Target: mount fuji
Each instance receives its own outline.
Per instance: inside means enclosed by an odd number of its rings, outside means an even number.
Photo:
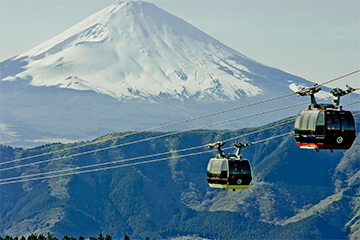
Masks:
[[[251,60],[229,48],[182,20],[158,8],[153,4],[142,2],[117,2],[93,15],[61,34],[17,57],[27,62],[25,71],[12,76],[4,76],[3,81],[12,81],[16,79],[31,79],[30,86],[54,86],[79,90],[90,90],[111,96],[122,101],[132,99],[142,99],[147,100],[162,94],[179,99],[188,98],[203,99],[214,101],[232,100],[264,94],[264,90],[255,85],[252,71],[245,65],[254,64]]]
[[[116,2],[108,7],[96,13],[62,33],[30,50],[0,63],[1,77],[1,96],[0,143],[24,147],[29,147],[52,142],[67,142],[87,140],[115,131],[127,131],[140,130],[248,103],[286,94],[313,83],[275,68],[269,67],[253,60],[228,47],[181,19],[147,2]],[[259,119],[252,119],[238,123],[228,124],[217,128],[237,128],[262,124],[284,117],[297,114],[297,109]],[[259,107],[243,110],[243,115],[285,105],[283,100],[276,103],[266,104]],[[190,123],[184,127],[198,126],[240,115],[235,112],[225,117],[221,116],[204,120],[200,123]],[[286,99],[287,103],[299,102],[299,98]]]

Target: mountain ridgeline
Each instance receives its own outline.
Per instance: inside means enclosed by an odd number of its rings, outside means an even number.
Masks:
[[[41,164],[1,172],[1,179],[23,175],[52,171],[122,160],[144,156],[148,157],[126,162],[81,169],[87,170],[155,160],[152,162],[99,171],[19,183],[0,185],[1,195],[1,235],[20,236],[33,233],[46,235],[49,231],[53,236],[96,236],[100,233],[107,234],[120,239],[126,234],[133,239],[176,239],[186,235],[188,239],[340,239],[348,238],[355,239],[360,238],[360,153],[360,140],[356,139],[351,149],[344,151],[318,151],[298,149],[292,134],[286,135],[249,146],[242,150],[242,156],[250,160],[253,170],[253,181],[247,190],[227,191],[209,188],[206,179],[206,167],[209,159],[217,153],[213,151],[181,158],[182,154],[195,153],[207,150],[206,144],[220,139],[224,140],[283,123],[287,119],[258,128],[247,128],[234,131],[226,130],[197,130],[155,138],[165,133],[157,132],[146,132],[125,137],[126,133],[116,133],[93,140],[94,144],[82,147],[83,143],[67,144],[54,143],[26,150],[4,146],[0,147],[0,158],[2,162],[63,149],[67,150],[6,165],[7,167],[49,159],[55,159]],[[253,142],[289,132],[293,129],[293,123],[245,136],[246,139]],[[111,148],[85,155],[75,155],[79,153],[107,147]],[[119,147],[115,146],[148,138],[154,139]],[[196,146],[205,146],[185,152],[177,151]],[[358,130],[360,119],[358,114],[355,118]],[[150,156],[162,152],[170,152],[162,156]],[[174,157],[169,160],[155,161],[170,156]],[[224,147],[231,146],[233,142],[229,142]],[[73,155],[69,158],[60,158],[67,155]],[[237,141],[243,141],[244,137],[239,137]],[[225,150],[230,153],[236,149]]]

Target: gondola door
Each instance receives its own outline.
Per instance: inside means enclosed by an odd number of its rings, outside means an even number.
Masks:
[[[331,149],[348,149],[351,147],[352,143],[355,139],[355,126],[353,118],[351,112],[345,111],[325,111],[325,121],[326,123],[324,148]]]
[[[228,184],[229,188],[234,189],[247,189],[249,186],[252,179],[251,172],[251,168],[249,163],[248,160],[232,160],[230,159],[228,163],[229,165],[229,171]]]

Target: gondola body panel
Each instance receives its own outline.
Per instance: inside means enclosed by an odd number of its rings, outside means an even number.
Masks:
[[[349,149],[355,139],[355,124],[351,112],[339,110],[301,110],[297,115],[294,126],[294,134],[297,144],[300,148],[321,149]]]
[[[210,188],[229,189],[247,189],[251,182],[252,178],[251,171],[251,167],[249,161],[245,159],[236,159],[212,158],[209,162],[207,168],[207,178]]]

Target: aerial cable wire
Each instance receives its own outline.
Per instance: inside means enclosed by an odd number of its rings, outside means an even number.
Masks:
[[[344,107],[352,105],[358,103],[360,103],[360,100],[358,100],[354,102],[348,104],[342,105]],[[359,114],[356,114],[353,116],[357,115]]]
[[[13,169],[25,167],[53,161],[83,155],[98,152],[110,149],[116,148],[133,144],[142,142],[156,139],[173,135],[190,131],[213,126],[231,122],[260,115],[273,112],[278,111],[289,108],[302,105],[310,102],[308,101],[307,101],[295,104],[266,111],[236,118],[231,119],[222,121],[193,128],[179,131],[172,132],[165,134],[152,137],[135,141],[121,144],[107,147],[93,150],[74,154],[69,155],[61,157],[45,160],[40,161],[16,166],[4,168],[0,169],[0,172]],[[326,98],[322,98],[320,99],[324,99]]]
[[[49,152],[31,156],[26,157],[8,161],[0,163],[0,165],[29,159],[56,153],[82,147],[91,145],[112,140],[129,136],[141,133],[155,130],[188,122],[208,117],[228,112],[255,105],[275,100],[287,97],[298,93],[296,92],[287,94],[253,103],[232,108],[196,117],[163,125],[143,130],[133,132],[119,136],[101,140],[91,142],[71,147]],[[360,72],[360,70],[356,70],[356,71],[346,74],[318,85],[319,86],[325,85],[356,73]]]
[[[322,86],[332,82],[336,81],[340,79],[354,74],[360,72],[360,69],[349,73],[336,78],[328,81],[321,84],[318,85],[321,86]]]
[[[121,138],[127,137],[133,135],[151,131],[167,127],[192,121],[220,114],[240,109],[271,101],[294,95],[296,93],[292,93],[264,100],[253,103],[232,108],[208,114],[184,120],[159,126],[147,129],[129,133],[119,136],[106,139],[100,140],[95,141],[80,145],[81,146],[76,146],[62,149],[45,153],[40,154],[26,157],[0,163],[0,165],[1,165],[13,162],[21,161],[29,159],[47,155],[56,153],[64,151],[91,145],[116,139]]]
[[[160,153],[143,156],[126,159],[117,160],[109,162],[100,163],[83,166],[76,167],[58,170],[47,172],[32,174],[26,175],[22,175],[17,177],[13,177],[2,179],[0,179],[0,183],[2,181],[7,181],[17,179],[37,176],[51,174],[68,171],[75,170],[79,170],[85,168],[89,168],[118,163],[132,161],[140,159],[147,158],[164,155],[177,153],[187,151],[188,151],[197,149],[205,147],[202,145],[199,146],[177,150]],[[240,138],[258,133],[282,126],[290,123],[294,123],[295,117],[290,117],[292,118],[288,119],[284,122],[268,127],[255,131],[243,134],[242,135],[223,140],[225,141],[231,141]]]
[[[17,168],[39,164],[56,160],[58,160],[82,155],[101,151],[119,147],[132,144],[155,139],[180,133],[198,129],[207,127],[217,125],[234,121],[239,120],[246,118],[263,114],[271,112],[277,111],[296,106],[301,105],[306,103],[308,102],[302,102],[304,103],[300,103],[288,106],[262,112],[250,115],[224,121],[206,125],[190,129],[174,132],[150,138],[140,140],[128,143],[120,144],[121,145],[110,146],[105,148],[97,149],[80,153],[65,156],[36,162],[20,165],[6,168],[0,169],[0,172]],[[17,161],[19,159],[14,159],[16,160],[11,160],[6,163],[8,163]],[[320,98],[319,100],[325,99],[329,97],[324,97],[326,98]]]
[[[89,154],[106,150],[116,148],[133,144],[156,139],[181,133],[185,132],[199,129],[213,126],[231,122],[247,118],[264,114],[282,110],[285,109],[301,105],[302,105],[309,102],[307,101],[305,102],[299,103],[283,107],[278,108],[249,115],[236,118],[206,125],[189,129],[178,131],[156,136],[131,142],[121,144],[107,147],[93,150],[74,154],[69,155],[40,161],[11,167],[5,168],[0,169],[0,172],[23,167],[36,165],[39,164],[68,158],[73,157]],[[323,98],[318,99],[320,100],[329,98],[327,97]]]
[[[191,153],[183,155],[174,156],[158,159],[151,160],[132,163],[125,164],[121,165],[113,166],[106,167],[93,169],[80,171],[76,172],[65,173],[54,175],[39,177],[27,179],[23,179],[6,182],[0,182],[0,186],[1,185],[16,183],[25,182],[38,180],[54,178],[59,177],[72,175],[76,175],[86,173],[101,171],[112,169],[120,168],[123,167],[134,166],[149,163],[159,162],[162,161],[181,158],[186,157],[198,155],[212,152],[215,150],[213,149],[209,150],[208,150],[195,153]],[[293,133],[292,131],[287,133],[286,133],[275,136],[270,137],[266,139],[260,140],[253,143],[254,144],[280,137]],[[231,148],[233,147],[227,147],[223,149],[226,150]]]
[[[21,179],[13,181],[9,181],[16,178],[9,178],[0,180],[3,181],[7,181],[9,182],[0,182],[0,185],[4,185],[7,184],[24,182],[52,178],[72,175],[76,175],[84,173],[94,172],[112,169],[143,164],[156,162],[168,160],[175,158],[180,158],[197,155],[201,154],[208,153],[215,150],[211,150],[205,151],[200,152],[174,156],[158,159],[138,162],[108,167],[91,169],[82,171],[66,173],[48,176],[45,176],[27,179]],[[254,133],[263,131],[286,124],[293,122],[293,118],[289,121],[279,124],[263,129],[253,132],[234,137],[226,140],[227,141],[242,137],[246,135],[254,134]],[[252,142],[252,144],[256,144],[280,137],[292,134],[294,132],[292,131],[285,133],[260,140]],[[194,149],[199,148],[204,146],[196,147],[180,150],[174,152],[177,152]],[[25,177],[29,177],[47,174],[48,173],[42,173],[40,174],[23,176]],[[348,106],[360,102],[359,100],[355,102],[344,105],[344,106]],[[63,171],[77,170],[81,169],[77,167],[78,168],[67,169]],[[353,115],[355,116],[360,114],[360,112]],[[228,147],[223,149],[226,150],[232,147]],[[108,164],[113,164],[116,162],[111,162]],[[165,152],[160,155],[166,154]],[[159,154],[154,154],[153,156]],[[90,167],[92,166],[87,166]]]
[[[201,145],[199,146],[183,149],[172,151],[149,155],[137,157],[127,159],[123,159],[109,162],[95,164],[78,167],[71,168],[40,173],[35,174],[23,175],[17,177],[13,177],[2,179],[0,179],[0,183],[2,181],[8,181],[17,179],[33,177],[42,175],[46,175],[51,174],[63,172],[74,170],[79,170],[85,168],[95,167],[112,164],[131,161],[140,159],[144,158],[148,158],[168,154],[172,154],[196,149],[204,147]],[[286,124],[293,123],[296,117],[291,117],[284,122],[269,127],[243,134],[242,135],[231,138],[224,140],[225,141],[230,141],[250,135],[261,132],[266,131],[270,129],[279,127]],[[360,100],[347,104],[342,106],[347,106],[355,104],[360,102]],[[260,142],[262,142],[265,140],[260,140],[252,143],[255,144]],[[354,116],[360,115],[360,112],[353,115]]]

